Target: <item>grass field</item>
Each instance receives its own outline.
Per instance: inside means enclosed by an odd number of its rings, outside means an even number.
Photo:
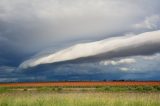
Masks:
[[[29,92],[22,92],[20,93],[10,93],[0,94],[0,106],[160,106],[160,94],[158,93],[112,93],[88,93],[59,93],[41,92],[37,93]]]
[[[18,86],[13,84],[5,84],[8,86],[1,86],[0,89],[0,106],[160,106],[160,87],[159,82],[154,82],[156,83],[150,82],[139,82],[141,83],[134,82],[130,84],[126,83],[123,83],[119,82],[118,84],[114,83],[101,83],[98,85],[93,85],[98,83],[97,82],[89,84],[89,86],[86,85],[88,82],[84,84],[83,82],[73,85],[72,87],[72,83],[66,83],[71,85],[65,87],[65,83],[55,83],[61,85],[59,86],[45,86],[40,85],[38,86],[33,83],[29,84],[28,82],[27,85],[35,85],[33,86],[28,86],[26,85],[22,86],[22,85],[27,83],[23,83],[18,84]],[[64,84],[63,87],[61,84]]]

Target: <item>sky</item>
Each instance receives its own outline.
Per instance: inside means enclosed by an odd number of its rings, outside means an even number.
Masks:
[[[14,1],[6,0],[0,0],[0,82],[43,81],[82,80],[160,80],[160,5],[160,0],[133,0],[135,1],[127,0],[12,0]]]

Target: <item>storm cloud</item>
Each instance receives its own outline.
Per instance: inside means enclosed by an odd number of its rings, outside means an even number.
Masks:
[[[94,59],[99,58],[99,57],[103,59],[106,58],[123,57],[127,56],[142,55],[146,55],[156,53],[160,51],[160,30],[156,31],[148,32],[132,36],[128,36],[118,37],[107,39],[99,41],[88,43],[77,44],[68,48],[59,51],[43,57],[34,58],[27,60],[20,65],[20,68],[25,68],[39,66],[37,65],[44,64],[53,63],[65,61],[74,60],[82,58],[84,59],[89,57]]]
[[[4,41],[0,40],[0,43],[4,46],[0,48],[3,48],[12,49],[11,53],[15,52],[21,54],[28,53],[34,53],[50,47],[59,48],[59,45],[65,45],[71,42],[72,43],[86,41],[93,41],[129,33],[139,33],[157,29],[160,28],[160,25],[158,20],[160,7],[159,6],[159,1],[157,0],[153,2],[149,0],[137,0],[133,1],[123,0],[124,1],[118,0],[72,0],[51,0],[47,1],[41,0],[35,0],[31,1],[25,0],[16,0],[12,1],[8,0],[0,0],[0,39],[8,39]],[[149,25],[146,23],[149,22]]]
[[[45,80],[43,81],[52,80],[57,80],[92,79],[119,79],[124,78],[128,79],[132,77],[134,79],[138,78],[143,79],[160,79],[159,75],[160,69],[159,43],[160,17],[160,0],[133,0],[135,1],[127,0],[53,0],[0,0],[0,75],[0,82],[7,81],[26,81]],[[143,72],[143,75],[138,73]]]

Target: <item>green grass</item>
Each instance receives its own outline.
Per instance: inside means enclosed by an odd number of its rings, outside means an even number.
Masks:
[[[102,87],[96,87],[96,91],[107,92],[160,92],[160,86],[106,86]]]
[[[93,93],[67,93],[41,92],[32,92],[26,91],[28,92],[12,93],[6,93],[0,94],[0,106],[160,106],[160,94],[158,93],[99,93],[101,92]]]
[[[160,86],[100,86],[98,87],[0,87],[0,106],[160,106]]]
[[[89,92],[87,91],[92,92],[160,92],[160,86],[100,86],[96,87],[95,86],[91,87],[0,87],[0,93],[10,92],[25,91],[33,91],[44,92],[42,91],[47,92],[61,92],[76,91]]]

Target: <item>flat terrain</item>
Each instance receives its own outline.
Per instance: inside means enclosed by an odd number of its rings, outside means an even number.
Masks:
[[[53,82],[21,83],[1,83],[0,86],[0,106],[160,106],[160,82],[133,82],[129,81],[127,82],[122,81],[119,81],[115,82]]]
[[[38,82],[22,83],[0,83],[0,86],[9,87],[28,87],[26,86],[32,87],[36,87],[51,86],[57,86],[61,87],[66,86],[81,87],[90,86],[88,87],[97,86],[160,86],[160,81],[155,81],[151,82],[153,81],[148,82],[140,81],[142,82],[138,81],[139,82],[133,81],[115,81],[111,82],[113,81],[101,82],[89,82],[85,81],[87,82]]]
[[[95,92],[89,93],[84,92],[78,93],[63,93],[45,92],[39,92],[35,93],[31,92],[23,92],[17,93],[8,93],[0,94],[0,106],[160,106],[160,94],[158,93],[113,93],[115,92],[109,93],[93,93]]]

